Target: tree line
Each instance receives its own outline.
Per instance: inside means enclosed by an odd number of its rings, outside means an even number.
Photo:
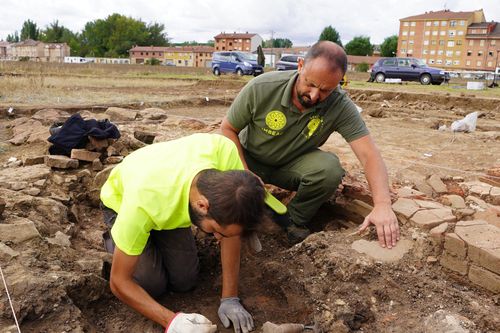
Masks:
[[[147,24],[141,20],[114,13],[106,18],[87,22],[81,32],[74,32],[60,24],[57,20],[42,29],[34,22],[29,19],[23,23],[21,30],[7,36],[7,41],[12,43],[30,39],[53,43],[67,43],[71,49],[71,55],[76,56],[111,57],[128,57],[128,50],[135,46],[170,46],[169,39],[163,24],[157,23],[151,23]],[[323,29],[318,40],[329,40],[343,46],[348,55],[373,56],[374,47],[367,36],[356,36],[344,46],[342,43],[340,35],[336,29],[329,25]],[[386,37],[380,48],[381,56],[388,57],[395,56],[397,48],[398,35]],[[273,38],[263,42],[261,47],[274,48],[289,48],[294,45],[289,38]],[[214,42],[200,43],[193,41],[181,42],[173,45],[185,46],[204,45],[214,46]]]

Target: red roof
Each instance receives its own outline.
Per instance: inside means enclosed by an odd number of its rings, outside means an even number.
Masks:
[[[228,38],[228,39],[243,38],[251,38],[257,35],[256,33],[221,33],[215,36],[214,35],[214,39]]]
[[[467,19],[471,17],[475,13],[474,11],[468,12],[453,12],[449,10],[443,10],[439,11],[432,12],[434,11],[427,12],[423,14],[408,17],[400,19],[400,21],[415,20],[422,20],[441,19],[445,20],[452,19]]]

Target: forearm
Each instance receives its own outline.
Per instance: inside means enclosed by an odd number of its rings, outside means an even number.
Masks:
[[[241,237],[230,237],[222,239],[220,244],[221,248],[222,277],[222,298],[230,297],[234,297],[238,295],[238,287],[240,263],[241,243]]]
[[[364,165],[365,174],[371,190],[373,198],[374,205],[390,205],[391,203],[390,193],[388,181],[388,176],[386,168],[381,156],[379,152],[377,151],[372,153],[374,155],[367,159]]]
[[[167,309],[157,302],[141,287],[133,280],[131,278],[130,280],[126,280],[116,283],[111,282],[111,289],[114,295],[123,302],[131,307],[135,310],[151,320],[156,322],[165,328],[175,315],[175,313]]]
[[[240,133],[228,122],[227,118],[224,118],[221,125],[221,133],[235,143],[236,146],[241,160],[243,164],[245,169],[248,170],[248,167],[245,160],[243,148],[239,139],[238,133]]]

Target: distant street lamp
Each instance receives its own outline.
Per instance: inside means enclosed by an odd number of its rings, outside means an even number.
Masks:
[[[496,70],[498,67],[498,56],[500,52],[500,50],[496,50],[496,59],[494,68],[494,72],[493,81],[489,87],[491,87],[489,88],[498,87],[498,84],[496,82],[496,77],[497,75]]]

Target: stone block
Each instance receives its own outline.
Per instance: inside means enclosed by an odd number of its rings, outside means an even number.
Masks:
[[[489,202],[494,205],[500,205],[500,187],[492,187],[489,196]]]
[[[91,162],[97,159],[102,155],[98,152],[94,152],[83,149],[72,149],[71,152],[71,158],[83,161]]]
[[[397,214],[401,215],[407,219],[411,218],[420,208],[416,203],[415,200],[406,198],[399,198],[392,206],[393,211]]]
[[[471,206],[476,206],[482,209],[488,209],[489,207],[489,206],[485,201],[473,196],[467,196],[465,200],[467,202],[471,204]]]
[[[442,266],[458,273],[462,275],[467,275],[468,269],[468,263],[466,259],[459,258],[455,256],[454,256],[446,251],[444,251],[442,256],[441,257],[440,262]]]
[[[465,258],[467,254],[467,250],[466,243],[458,236],[454,233],[447,233],[449,234],[445,234],[445,240],[444,247],[448,252],[449,253],[461,259]]]
[[[439,176],[434,174],[426,180],[429,185],[433,190],[435,192],[439,194],[442,194],[447,193],[447,188]]]
[[[92,161],[92,170],[95,171],[101,171],[103,169],[103,165],[101,161],[99,160],[101,159],[94,159],[96,160]]]
[[[500,293],[500,276],[487,270],[477,266],[471,265],[468,276],[470,281],[478,285],[495,293]]]
[[[411,188],[409,187],[403,187],[397,190],[397,194],[399,198],[407,198],[420,197],[424,197],[426,196],[425,193],[419,191]]]
[[[31,221],[25,221],[27,222],[22,222],[14,224],[0,224],[0,241],[7,242],[5,241],[10,241],[14,243],[19,243],[40,236],[40,235],[33,222]]]
[[[45,162],[45,156],[37,156],[33,157],[26,157],[23,161],[23,165],[26,166],[30,166],[40,164],[44,164]]]
[[[468,258],[473,262],[479,266],[483,267],[497,274],[500,274],[500,247],[495,249],[490,249],[480,248],[475,246],[469,245],[468,248]]]
[[[442,201],[444,205],[450,206],[454,209],[464,209],[466,208],[465,201],[461,196],[456,195],[452,194],[453,195],[445,195],[442,197]]]
[[[403,257],[413,246],[413,242],[409,240],[401,239],[392,249],[382,248],[378,242],[379,241],[369,241],[361,239],[354,242],[351,246],[354,250],[360,253],[364,253],[375,260],[385,262],[395,262],[403,258]]]
[[[432,197],[434,192],[431,186],[423,179],[415,180],[415,187],[421,192],[425,193],[428,197]]]
[[[50,167],[55,168],[65,169],[78,168],[79,164],[78,160],[69,158],[69,157],[61,155],[46,155],[45,158],[45,164]]]
[[[483,220],[487,222],[487,223],[497,227],[500,228],[500,209],[495,207],[496,206],[492,206],[487,209],[483,211],[479,211],[474,213],[474,218],[478,220]]]
[[[47,241],[52,244],[57,245],[64,247],[70,247],[71,245],[70,236],[67,235],[59,231],[58,230],[53,238],[47,238]]]
[[[456,222],[456,218],[451,209],[449,208],[442,208],[440,209],[432,209],[431,212],[439,218],[446,222]]]
[[[125,157],[121,156],[110,156],[106,158],[105,161],[106,164],[115,164],[120,163],[123,159]]]
[[[446,207],[436,201],[424,200],[415,200],[415,201],[421,208],[432,209],[439,209],[444,208]]]
[[[94,178],[93,187],[97,189],[99,189],[102,187],[109,176],[109,175],[114,167],[113,165],[107,167],[103,170],[97,173],[95,177]]]
[[[136,110],[132,110],[118,107],[109,107],[105,112],[105,113],[109,118],[112,121],[131,121],[135,120],[136,117],[138,112]]]
[[[470,187],[469,189],[469,193],[474,196],[478,197],[482,199],[486,198],[490,193],[490,191],[492,187],[491,185],[484,183],[478,183],[480,184],[475,184]]]
[[[439,238],[447,231],[449,224],[445,222],[430,230],[429,233],[432,237],[436,237]]]
[[[1,242],[0,243],[0,260],[1,258],[3,262],[5,262],[19,255],[19,252],[14,250],[5,244]]]

